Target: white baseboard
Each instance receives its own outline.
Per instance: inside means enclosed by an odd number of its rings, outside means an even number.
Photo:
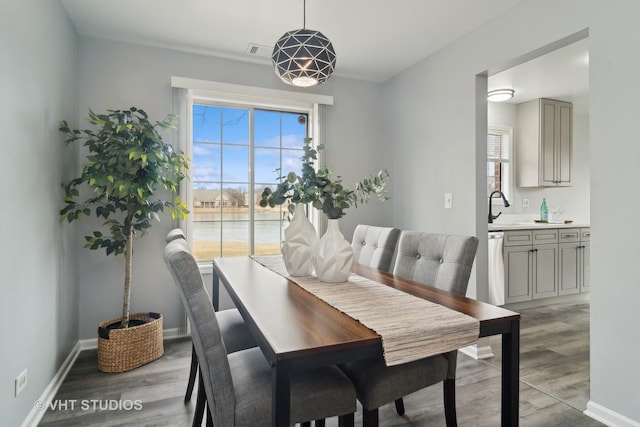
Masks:
[[[640,427],[640,422],[633,420],[610,409],[592,401],[587,402],[587,408],[583,413],[588,416],[609,426],[614,427]]]
[[[491,345],[483,345],[473,344],[475,345],[465,347],[460,349],[460,351],[468,356],[473,358],[477,360],[486,359],[494,357]]]
[[[41,409],[37,409],[37,407],[44,408],[48,408],[53,400],[59,389],[82,349],[81,348],[80,342],[77,342],[56,373],[48,385],[43,392],[38,401],[42,403],[41,405],[35,405],[22,423],[22,427],[36,427],[46,411]]]
[[[585,292],[587,293],[574,294],[538,299],[516,303],[505,304],[502,307],[516,312],[522,309],[536,308],[538,307],[556,304],[563,304],[580,303],[590,301],[590,292]]]
[[[478,360],[486,359],[494,357],[489,337],[480,337],[474,345],[468,346],[459,350],[468,356]]]
[[[43,403],[38,407],[49,408],[54,398],[67,375],[81,351],[97,348],[97,338],[92,338],[78,341],[41,395],[38,401]],[[36,404],[22,423],[21,427],[36,427],[46,411],[36,409]],[[180,332],[179,328],[163,329],[163,340],[178,338],[186,336]]]

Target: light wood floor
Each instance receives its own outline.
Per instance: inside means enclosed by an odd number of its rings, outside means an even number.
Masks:
[[[56,401],[67,402],[67,410],[48,410],[42,419],[41,426],[190,426],[195,402],[185,405],[183,399],[189,367],[191,344],[189,339],[178,339],[165,343],[165,355],[159,360],[130,372],[119,374],[104,374],[96,369],[96,351],[85,351],[78,358],[56,396]],[[589,303],[557,304],[521,310],[520,426],[602,426],[582,413],[589,398]],[[500,339],[492,339],[492,347],[497,357],[482,361],[477,361],[463,354],[459,354],[457,381],[457,412],[459,426],[491,427],[500,425]],[[393,404],[380,408],[380,426],[445,426],[442,402],[442,387],[437,385],[405,397],[406,414],[402,417],[397,416]],[[115,404],[125,407],[119,410],[100,410],[100,405]],[[337,426],[337,420],[328,419],[327,426]],[[140,401],[141,410],[127,408],[136,405],[136,400]],[[356,416],[356,425],[361,425],[360,412]],[[69,409],[71,399],[75,401],[75,409]]]

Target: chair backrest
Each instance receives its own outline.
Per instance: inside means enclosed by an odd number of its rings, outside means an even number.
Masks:
[[[234,388],[226,351],[214,310],[195,259],[189,250],[186,240],[177,239],[168,243],[164,250],[164,259],[171,272],[179,291],[180,296],[189,317],[192,327],[192,339],[198,359],[208,404],[215,426],[234,426],[235,400]]]
[[[478,239],[473,236],[461,236],[429,233],[414,231],[403,231],[400,236],[393,274],[458,294],[466,294],[470,274],[478,245]]]
[[[175,228],[171,230],[170,230],[165,239],[167,243],[168,243],[176,239],[182,239],[186,240],[186,237],[183,231],[179,228]]]
[[[390,271],[398,239],[400,235],[400,230],[392,227],[380,227],[360,224],[355,229],[351,245],[353,249],[355,262],[386,271]]]

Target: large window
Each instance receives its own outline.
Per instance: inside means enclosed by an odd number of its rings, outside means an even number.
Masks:
[[[487,196],[494,191],[501,191],[508,200],[510,198],[511,184],[511,172],[510,168],[512,136],[512,128],[489,125],[488,130],[487,153]],[[503,201],[497,193],[491,202],[499,204]]]
[[[258,202],[265,186],[275,186],[280,175],[292,171],[300,173],[304,139],[309,133],[309,112],[273,110],[234,105],[194,101],[192,105],[192,167],[191,176],[193,248],[196,257],[200,262],[220,256],[236,256],[279,253],[283,230],[287,226],[282,207],[270,208],[261,208]]]

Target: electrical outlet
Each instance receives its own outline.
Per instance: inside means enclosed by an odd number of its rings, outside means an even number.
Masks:
[[[522,207],[524,208],[528,208],[529,206],[529,199],[527,198],[523,198],[522,201]]]
[[[16,397],[23,391],[26,386],[28,381],[27,374],[27,369],[25,369],[25,370],[21,372],[15,380],[15,395]]]
[[[444,198],[444,207],[448,209],[451,209],[452,207],[452,193],[445,193]]]

